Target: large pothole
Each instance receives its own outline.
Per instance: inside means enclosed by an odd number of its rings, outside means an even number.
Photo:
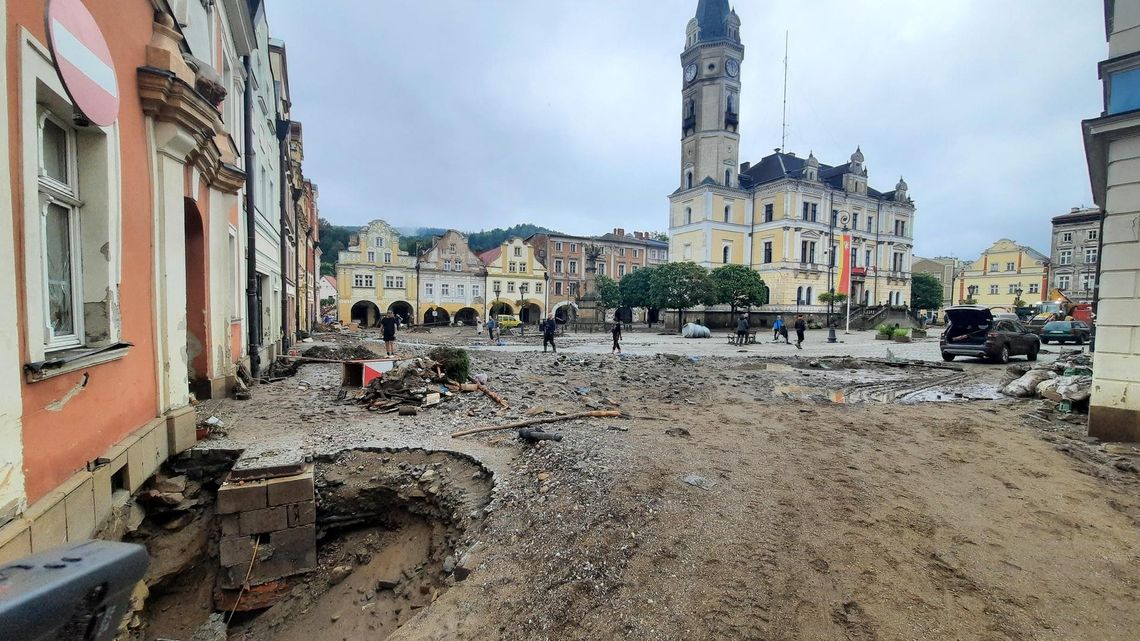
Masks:
[[[237,614],[230,615],[234,595],[223,596],[215,587],[218,570],[216,526],[182,529],[177,540],[194,540],[195,544],[163,544],[176,536],[153,530],[148,545],[156,563],[163,564],[162,554],[197,555],[194,559],[182,558],[179,572],[152,587],[144,618],[146,625],[135,638],[221,641],[226,638],[272,641],[311,641],[315,639],[384,639],[432,604],[456,582],[466,579],[479,563],[480,550],[468,536],[486,517],[492,497],[492,474],[475,459],[454,453],[381,449],[348,451],[314,460],[317,497],[318,569],[274,587],[274,596],[261,607],[258,601],[266,596],[255,587],[242,593]],[[247,611],[250,606],[269,608]]]

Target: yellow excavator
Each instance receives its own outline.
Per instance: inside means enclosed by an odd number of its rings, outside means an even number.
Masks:
[[[1060,289],[1054,288],[1051,292],[1047,301],[1034,305],[1034,314],[1027,326],[1033,332],[1039,334],[1046,324],[1053,321],[1078,320],[1092,326],[1093,322],[1091,305],[1082,303],[1078,304],[1073,303]]]

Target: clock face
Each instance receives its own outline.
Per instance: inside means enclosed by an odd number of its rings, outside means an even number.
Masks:
[[[697,72],[697,64],[691,64],[685,68],[685,82],[692,82],[696,78]]]
[[[736,60],[729,58],[726,63],[726,70],[729,76],[733,77],[737,77],[740,71],[739,64]]]

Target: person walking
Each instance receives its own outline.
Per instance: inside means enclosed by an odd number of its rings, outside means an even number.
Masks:
[[[774,333],[773,342],[778,342],[782,334],[786,337],[787,330],[781,314],[777,318],[773,326]]]
[[[621,350],[620,342],[622,339],[622,326],[620,321],[615,322],[611,332],[613,339],[612,353],[621,355]]]
[[[489,340],[493,342],[495,337],[495,329],[497,321],[493,318],[489,318],[485,326],[489,336]]]
[[[382,318],[381,322],[383,337],[387,356],[391,357],[396,355],[396,335],[399,322],[394,313],[390,311]]]
[[[736,327],[736,345],[741,346],[746,345],[748,341],[749,323],[747,316],[742,314],[737,320]]]
[[[796,345],[798,349],[802,349],[802,344],[805,340],[806,324],[803,315],[798,315],[794,326],[797,336],[797,341]]]
[[[546,354],[548,345],[553,352],[556,353],[555,337],[557,329],[557,322],[554,315],[550,314],[544,322],[541,327],[543,335],[543,350]]]

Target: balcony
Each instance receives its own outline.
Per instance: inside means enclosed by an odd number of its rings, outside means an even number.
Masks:
[[[729,111],[725,113],[725,126],[738,126],[739,120],[739,114]]]
[[[851,276],[854,281],[861,282],[865,281],[867,274],[867,269],[859,267],[853,267],[851,271]]]

